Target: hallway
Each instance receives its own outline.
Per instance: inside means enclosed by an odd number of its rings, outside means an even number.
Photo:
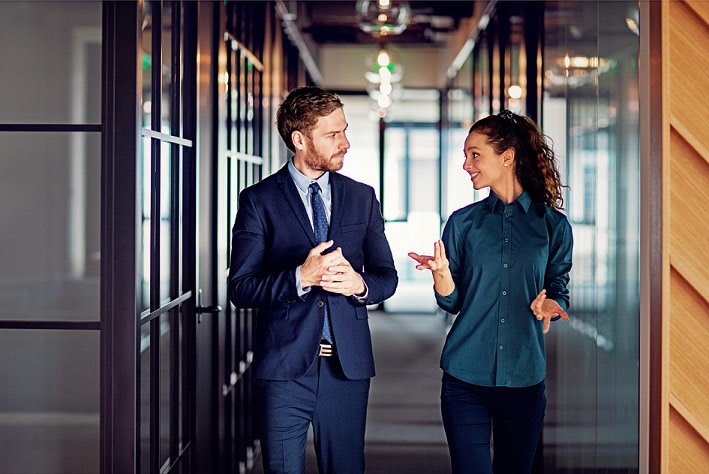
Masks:
[[[448,451],[440,418],[439,399],[441,373],[438,363],[446,328],[441,316],[429,314],[395,314],[370,311],[370,319],[377,370],[377,376],[372,379],[366,437],[366,474],[408,474],[412,473],[445,474],[450,472]],[[307,454],[307,474],[317,474],[313,449],[310,443]],[[262,474],[259,458],[254,474]]]

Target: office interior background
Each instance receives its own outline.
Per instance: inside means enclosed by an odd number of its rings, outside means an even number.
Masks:
[[[575,240],[569,323],[556,323],[547,338],[549,399],[537,470],[552,473],[706,472],[709,461],[709,372],[702,345],[709,335],[709,252],[703,242],[709,231],[704,204],[709,193],[709,160],[701,70],[709,45],[709,8],[701,2],[591,1],[393,1],[405,30],[390,18],[384,28],[376,19],[377,2],[225,1],[2,1],[0,9],[0,353],[0,473],[249,473],[258,470],[258,440],[254,431],[250,338],[257,310],[232,306],[225,297],[230,235],[239,191],[277,170],[289,157],[273,126],[278,102],[295,86],[315,84],[342,95],[351,146],[342,172],[376,188],[401,282],[395,295],[371,313],[383,321],[403,314],[444,324],[452,318],[436,309],[429,276],[416,271],[405,253],[430,249],[452,211],[487,195],[474,190],[462,168],[462,142],[474,120],[507,108],[535,119],[554,143],[567,187],[565,211],[573,226]],[[390,62],[377,63],[383,49]]]

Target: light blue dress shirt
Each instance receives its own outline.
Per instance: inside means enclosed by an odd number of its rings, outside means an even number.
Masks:
[[[329,172],[325,172],[320,178],[314,180],[302,174],[293,164],[293,158],[288,161],[288,170],[295,184],[309,218],[312,227],[313,224],[313,214],[312,207],[309,196],[309,185],[314,182],[318,183],[321,189],[321,196],[324,202],[325,206],[328,223],[329,225],[331,218],[332,202],[331,191],[329,183]],[[310,287],[303,287],[301,282],[300,265],[296,269],[296,283],[299,295],[302,297],[310,291]],[[365,291],[363,295],[351,295],[357,302],[366,302],[368,295],[368,289],[365,282]]]

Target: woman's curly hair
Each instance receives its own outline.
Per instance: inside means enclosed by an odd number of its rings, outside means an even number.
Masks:
[[[498,115],[492,115],[479,120],[470,128],[469,133],[475,132],[480,133],[488,137],[488,142],[499,155],[509,148],[514,149],[516,165],[515,172],[522,186],[529,194],[533,201],[542,202],[555,209],[563,209],[564,201],[562,191],[564,186],[561,182],[557,161],[553,150],[546,140],[552,141],[542,133],[533,120],[525,116],[515,114],[508,110],[504,110]]]

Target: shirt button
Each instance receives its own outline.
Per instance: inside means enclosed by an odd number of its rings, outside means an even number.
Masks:
[[[504,215],[506,216],[504,217],[509,218],[510,216],[510,214],[508,213]]]
[[[501,321],[501,323],[505,323],[505,318],[502,318]]]
[[[508,243],[509,241],[508,237],[507,239],[506,237],[504,240],[505,243]]]
[[[499,350],[503,350],[503,346],[501,344],[499,347]]]
[[[506,296],[507,294],[508,293],[504,290],[501,292],[503,293],[501,294]]]
[[[324,302],[322,301],[318,301],[316,304],[318,308],[322,308],[324,306]]]
[[[508,266],[507,262],[506,264],[505,262],[503,265],[504,268],[507,268]]]

